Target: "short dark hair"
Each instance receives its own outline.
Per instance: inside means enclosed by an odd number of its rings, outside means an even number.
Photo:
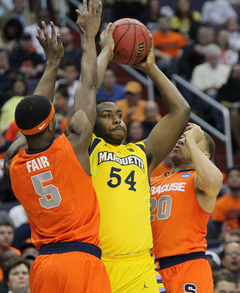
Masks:
[[[27,130],[31,129],[35,127],[47,118],[50,113],[51,109],[51,104],[49,100],[44,96],[40,95],[32,95],[30,96],[25,98],[20,101],[17,106],[15,112],[15,119],[17,126],[21,129]],[[27,138],[32,138],[36,138],[36,136],[40,136],[44,133],[45,129],[41,132],[33,135],[26,135]]]
[[[116,78],[118,74],[118,72],[116,68],[111,66],[107,66],[106,70],[111,70],[115,76]]]
[[[214,287],[215,289],[219,281],[225,281],[229,282],[234,283],[237,285],[237,281],[236,281],[235,277],[232,272],[226,269],[222,269],[216,273],[213,278],[214,280]]]
[[[9,281],[9,275],[11,270],[20,265],[23,264],[27,267],[28,271],[29,274],[30,270],[30,265],[25,260],[19,259],[13,259],[9,264],[7,268],[3,271],[4,280],[7,282]]]
[[[112,100],[105,98],[101,98],[96,100],[96,104],[97,106],[102,103],[111,102],[116,104],[116,102]]]
[[[206,149],[210,155],[210,159],[211,161],[214,157],[215,153],[215,144],[213,140],[209,134],[205,131],[203,131],[206,144],[205,142]]]
[[[67,99],[68,97],[69,99],[69,96],[67,84],[59,84],[56,90],[55,89],[55,93],[60,93],[63,97]]]
[[[14,226],[10,221],[6,220],[1,220],[0,222],[0,226],[8,226],[12,227],[13,231],[14,230]]]
[[[231,173],[232,171],[236,171],[240,172],[240,167],[236,166],[233,166],[233,167],[227,169],[226,174],[228,177],[229,173]]]

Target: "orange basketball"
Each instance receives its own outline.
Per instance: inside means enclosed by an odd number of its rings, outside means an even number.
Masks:
[[[113,59],[117,62],[121,64],[129,65],[138,63],[144,59],[149,52],[150,48],[151,41],[149,32],[145,25],[139,21],[134,19],[128,18],[124,18],[116,21],[117,26],[113,34],[113,37],[115,45],[114,51],[114,55]]]

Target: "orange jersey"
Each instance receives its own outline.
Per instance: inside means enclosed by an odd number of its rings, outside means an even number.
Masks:
[[[196,252],[205,251],[206,245],[207,224],[211,214],[204,211],[198,203],[195,193],[194,180],[195,174],[195,170],[184,170],[171,175],[166,173],[159,177],[151,177],[151,221],[153,234],[154,244],[152,251],[156,258],[160,258]]]
[[[173,57],[178,57],[179,55],[180,49],[186,45],[186,42],[183,36],[179,33],[171,31],[167,34],[164,34],[160,32],[157,32],[153,34],[154,43],[154,47],[165,53],[166,53]]]
[[[92,178],[86,174],[76,157],[72,147],[65,135],[62,135],[40,151],[30,152],[25,148],[20,151],[14,158],[10,167],[10,176],[14,193],[23,206],[28,215],[31,228],[31,236],[33,244],[39,249],[42,244],[61,242],[85,242],[100,246],[99,236],[100,214],[98,202],[96,194],[92,184]]]
[[[239,229],[239,225],[240,207],[240,198],[233,198],[230,194],[226,194],[217,200],[215,208],[213,212],[212,219],[213,221],[220,222],[227,222],[227,225],[231,227],[231,229]]]
[[[15,140],[17,135],[19,131],[19,128],[17,126],[15,121],[13,122],[12,122],[8,128],[5,133],[5,139],[8,141],[13,141]]]

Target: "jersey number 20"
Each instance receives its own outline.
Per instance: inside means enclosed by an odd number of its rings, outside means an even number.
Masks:
[[[157,207],[157,213],[156,213],[158,220],[163,220],[167,219],[170,215],[171,213],[172,203],[172,199],[170,195],[164,195],[163,197],[162,195],[158,201],[158,203],[156,198],[152,198],[150,199],[151,205],[151,214]],[[154,221],[155,219],[155,215],[152,214],[151,217],[151,221]]]
[[[52,184],[47,185],[43,187],[42,183],[49,180],[53,179],[51,171],[47,171],[47,172],[36,175],[31,177],[32,181],[35,191],[41,198],[39,198],[40,204],[43,208],[50,209],[59,206],[60,203],[62,199],[59,192],[58,188]],[[48,199],[49,194],[52,197]]]

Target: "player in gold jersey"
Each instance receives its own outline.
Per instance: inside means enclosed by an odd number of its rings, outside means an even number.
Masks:
[[[97,100],[97,115],[92,142],[90,149],[90,159],[93,181],[99,200],[101,216],[100,233],[101,248],[103,253],[102,259],[107,269],[110,279],[112,292],[117,293],[159,292],[158,286],[155,276],[154,262],[149,251],[152,247],[152,234],[150,220],[150,194],[149,175],[152,171],[168,154],[177,142],[185,127],[189,118],[190,109],[188,104],[175,87],[158,68],[155,63],[154,49],[152,40],[151,49],[145,61],[134,66],[147,74],[153,81],[159,90],[168,110],[168,114],[163,117],[153,130],[145,141],[134,144],[121,145],[126,132],[126,126],[122,120],[122,113],[117,104],[109,100]],[[102,40],[102,50],[98,58],[98,86],[96,90],[100,87],[108,63],[113,57],[114,44],[112,36],[115,27],[109,24],[101,36]],[[75,110],[79,109],[75,100]],[[79,95],[75,95],[76,100]]]

